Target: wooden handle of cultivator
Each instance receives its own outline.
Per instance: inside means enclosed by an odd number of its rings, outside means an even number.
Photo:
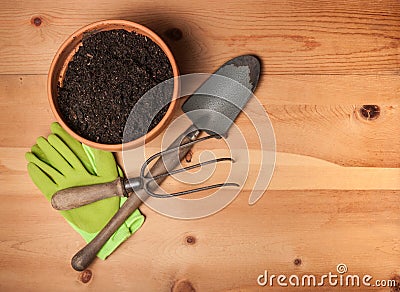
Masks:
[[[137,208],[141,205],[142,201],[137,195],[133,193],[126,201],[118,211],[112,218],[104,228],[100,231],[96,237],[77,253],[74,256],[71,261],[71,264],[74,269],[78,271],[82,271],[86,269],[91,263],[95,258],[97,254],[102,247],[113,234],[124,222]],[[147,194],[142,194],[145,196]]]
[[[110,220],[106,226],[100,231],[96,237],[83,248],[72,258],[71,263],[72,266],[75,270],[80,271],[86,269],[95,258],[97,254],[102,247],[113,234],[134,211],[141,205],[142,201],[145,201],[149,196],[143,189],[139,189],[134,192],[130,196],[117,212]],[[186,155],[193,146],[188,146],[177,149],[178,157],[171,155],[167,157],[160,157],[151,168],[150,172],[153,177],[165,173],[179,165],[180,162]],[[196,139],[200,132],[196,127],[192,125],[170,145],[168,149],[171,149]],[[163,181],[167,177],[162,177],[157,180],[157,184],[151,184],[151,187],[155,187]],[[187,136],[194,131],[197,133]]]
[[[124,185],[124,179],[119,177],[115,180],[111,182],[107,183],[91,185],[88,186],[74,187],[58,191],[52,196],[51,203],[54,209],[59,210],[67,210],[75,208],[104,199],[116,196],[122,197],[127,196]]]

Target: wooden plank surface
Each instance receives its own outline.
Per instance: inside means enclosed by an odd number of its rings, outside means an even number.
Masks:
[[[266,269],[271,273],[296,274],[313,273],[317,275],[335,271],[337,263],[345,263],[353,274],[372,274],[376,280],[391,277],[390,273],[398,272],[398,243],[400,219],[398,213],[399,191],[285,191],[271,191],[258,203],[251,207],[247,205],[247,193],[242,193],[236,201],[220,213],[201,220],[185,221],[170,219],[156,214],[144,206],[142,210],[146,215],[146,224],[141,230],[121,246],[116,253],[104,262],[97,260],[91,268],[94,275],[93,280],[87,285],[78,282],[78,275],[69,266],[69,258],[82,244],[81,240],[46,202],[32,185],[32,192],[26,196],[2,195],[2,202],[8,206],[2,213],[1,248],[3,254],[0,277],[2,291],[10,290],[16,287],[57,290],[77,290],[88,288],[104,291],[111,287],[116,290],[153,291],[169,291],[178,281],[187,280],[198,291],[218,291],[232,289],[257,290],[256,277]],[[33,233],[32,228],[36,225],[40,226],[40,234]],[[196,239],[194,244],[187,244],[188,235]],[[13,218],[16,212],[27,214],[23,217],[18,215],[16,222]],[[318,287],[322,291],[335,291],[330,287]],[[301,258],[301,265],[297,266],[293,263],[296,258]],[[20,277],[14,275],[17,270]]]
[[[345,166],[368,166],[399,167],[400,140],[396,135],[400,130],[400,109],[398,105],[400,94],[400,76],[389,77],[369,78],[362,80],[360,76],[325,76],[321,79],[317,76],[310,76],[306,78],[291,76],[273,76],[265,81],[256,92],[257,97],[265,108],[272,122],[276,135],[278,151],[314,157]],[[0,78],[0,103],[1,110],[8,114],[0,116],[0,129],[4,134],[0,139],[0,146],[8,146],[22,147],[33,144],[38,136],[48,134],[49,130],[48,126],[54,118],[48,105],[46,93],[46,76],[38,75],[5,75]],[[381,105],[380,115],[378,119],[369,121],[360,116],[359,109],[367,102]],[[367,83],[367,88],[363,88],[345,102],[341,97],[349,92],[356,91],[354,85],[361,86],[362,82]],[[284,94],[289,98],[294,95],[296,101],[278,103],[282,91],[288,91]],[[244,127],[250,128],[250,121],[242,114],[236,122]],[[10,124],[10,116],[19,122]],[[328,103],[322,104],[321,97],[328,99]],[[250,138],[249,144],[251,148],[258,147],[252,143]],[[331,150],[332,142],[336,145],[335,151]],[[309,143],[299,143],[299,140],[309,141]],[[313,78],[318,80],[317,84],[312,83]],[[30,130],[32,123],[37,125]],[[339,95],[338,102],[334,97]],[[324,87],[328,88],[325,95]],[[383,81],[373,82],[378,79]],[[368,96],[363,100],[364,95]]]
[[[336,264],[345,263],[352,274],[370,274],[376,280],[400,279],[400,215],[398,208],[400,201],[400,57],[400,3],[394,0],[372,1],[351,0],[343,1],[173,1],[155,3],[147,0],[87,1],[43,1],[0,1],[0,197],[2,209],[0,213],[0,290],[37,291],[59,290],[132,291],[258,291],[257,276],[266,270],[273,274],[299,275],[310,274],[320,275],[336,271]],[[83,241],[51,207],[29,179],[24,154],[40,135],[49,135],[49,123],[54,121],[46,96],[46,76],[52,57],[65,38],[80,27],[94,21],[109,18],[121,18],[139,22],[159,33],[172,49],[182,73],[212,72],[226,60],[239,54],[254,53],[263,61],[263,74],[256,95],[270,117],[276,137],[276,168],[269,188],[258,203],[250,207],[247,202],[255,179],[260,153],[257,143],[251,139],[252,132],[249,120],[242,114],[236,123],[248,136],[251,157],[250,174],[239,197],[221,212],[203,219],[186,221],[172,219],[158,214],[146,206],[140,207],[146,218],[144,226],[106,261],[97,260],[90,268],[94,277],[85,285],[69,264],[70,258],[83,245]],[[196,162],[202,151],[211,148],[220,156],[227,153],[222,144],[218,141],[194,147],[192,163]],[[380,113],[376,119],[366,119],[359,113],[363,105],[378,105]],[[365,291],[365,288],[335,288],[326,286],[315,288],[321,291]],[[221,165],[210,182],[218,182],[225,177],[226,167]],[[171,180],[166,183],[166,189],[184,188],[178,182]],[[160,139],[149,144],[149,153],[157,152]],[[369,287],[368,291],[398,291],[387,287]],[[291,289],[274,286],[264,290],[283,291]],[[308,286],[298,291],[311,291]]]
[[[142,23],[164,37],[175,53],[182,72],[210,72],[225,60],[236,55],[238,47],[244,53],[254,53],[260,55],[265,66],[264,74],[398,74],[399,60],[400,3],[396,0],[374,1],[309,1],[226,1],[223,6],[219,1],[194,1],[185,4],[178,0],[163,2],[118,0],[120,1],[91,1],[85,2],[63,1],[48,1],[3,1],[1,9],[0,31],[4,44],[1,48],[0,72],[15,74],[46,74],[53,56],[65,38],[82,26],[100,19],[115,18],[126,19]],[[182,39],[175,41],[168,38],[168,30],[178,28],[182,33]],[[33,21],[37,17],[41,18],[41,26],[36,26]]]

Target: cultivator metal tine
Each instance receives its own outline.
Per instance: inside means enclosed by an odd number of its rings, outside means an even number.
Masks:
[[[207,140],[214,138],[220,139],[219,138],[221,137],[217,134],[213,134],[215,135],[209,135],[181,145],[174,147],[170,149],[164,150],[153,155],[146,160],[143,164],[141,168],[140,175],[140,177],[145,178],[149,176],[149,175],[152,176],[149,172],[146,176],[145,173],[146,169],[151,162],[157,158],[162,157],[162,158],[175,153],[180,150],[198,143]],[[169,170],[169,172],[171,171],[173,170]]]
[[[171,155],[172,153],[184,148],[209,139],[214,138],[220,138],[220,136],[216,134],[213,134],[181,145],[167,150],[162,151],[153,155],[142,165],[141,172],[141,178],[144,183],[143,188],[148,195],[157,198],[164,198],[175,197],[194,193],[211,189],[232,186],[239,187],[238,183],[223,183],[210,185],[206,186],[183,191],[165,194],[159,194],[152,191],[150,187],[150,183],[157,183],[157,180],[162,178],[194,169],[199,168],[206,165],[220,163],[218,162],[229,161],[234,163],[234,160],[230,157],[217,158],[185,167],[174,170],[170,170],[165,173],[153,176],[149,173],[145,175],[144,173],[148,165],[155,159],[160,157],[164,157],[167,155]]]

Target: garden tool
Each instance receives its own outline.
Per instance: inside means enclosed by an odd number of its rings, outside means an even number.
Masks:
[[[51,128],[52,133],[47,138],[39,137],[36,144],[25,155],[28,162],[28,173],[35,184],[48,200],[59,190],[71,187],[103,183],[115,180],[119,176],[123,176],[122,172],[117,165],[112,153],[92,148],[82,144],[69,135],[58,123],[52,123]],[[112,217],[126,199],[115,197],[79,208],[60,212],[70,225],[88,242],[93,239]],[[144,218],[137,209],[102,247],[97,256],[103,260],[109,255],[124,241],[142,225]]]
[[[167,149],[152,156],[142,165],[141,171],[138,177],[126,179],[119,178],[110,183],[72,188],[60,191],[52,197],[52,205],[57,209],[68,209],[84,205],[102,199],[114,196],[129,197],[125,203],[97,236],[74,256],[71,262],[74,269],[80,271],[88,267],[95,257],[96,253],[101,246],[124,221],[144,200],[150,196],[161,198],[184,195],[208,189],[230,186],[239,186],[234,183],[224,183],[167,194],[158,194],[154,191],[163,180],[170,175],[209,164],[233,160],[229,158],[218,158],[180,169],[174,170],[189,151],[194,144],[214,138],[226,137],[229,129],[251,96],[257,85],[260,73],[260,62],[255,56],[245,55],[234,58],[223,65],[208,79],[183,104],[182,109],[194,123],[172,143]],[[158,159],[145,175],[146,170],[151,161]],[[209,136],[198,138],[202,131],[206,131]],[[226,82],[221,82],[221,76],[226,76]]]

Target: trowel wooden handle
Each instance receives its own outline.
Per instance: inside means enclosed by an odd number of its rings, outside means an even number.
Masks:
[[[123,223],[142,203],[141,199],[135,194],[133,192],[131,195],[103,229],[99,232],[97,236],[76,254],[71,260],[71,264],[74,269],[78,271],[82,271],[86,269],[95,258],[97,254],[102,247],[112,235]]]
[[[54,209],[61,210],[67,210],[79,207],[100,200],[116,196],[122,197],[127,195],[124,186],[124,178],[118,178],[111,182],[107,183],[85,186],[78,187],[74,187],[58,191],[52,196],[51,203]]]

